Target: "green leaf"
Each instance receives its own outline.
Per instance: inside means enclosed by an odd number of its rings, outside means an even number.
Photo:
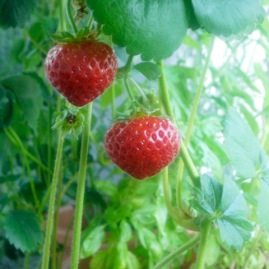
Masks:
[[[203,214],[210,216],[214,215],[215,211],[219,208],[222,194],[222,186],[218,181],[213,178],[212,178],[207,175],[202,175],[201,178],[201,189],[197,189],[196,192],[196,200],[192,200],[191,203],[195,208],[197,210]]]
[[[96,268],[109,269],[113,266],[110,266],[113,264],[113,260],[115,257],[115,250],[111,248],[107,248],[96,253],[93,257],[90,262],[90,268]]]
[[[105,237],[105,232],[104,230],[105,226],[103,225],[99,226],[98,226],[91,231],[89,233],[85,238],[82,243],[81,252],[80,256],[83,259],[92,255],[98,251],[101,246],[103,241]]]
[[[0,0],[0,25],[7,27],[10,27],[23,26],[26,21],[29,20],[31,14],[36,5],[37,1],[33,0]]]
[[[20,175],[16,174],[18,175],[1,175],[0,178],[0,184],[8,182],[13,182],[17,180],[18,180]]]
[[[227,0],[223,1],[209,0],[192,0],[194,11],[200,26],[210,33],[218,35],[229,36],[238,34],[244,31],[248,31],[249,32],[253,30],[257,24],[261,23],[265,15],[264,9],[263,9],[259,0]]]
[[[47,18],[43,18],[40,20],[31,25],[31,26],[28,31],[31,38],[37,42],[43,42],[44,44],[44,40],[48,39],[50,34],[54,33],[57,29],[57,26],[58,20],[54,18],[50,17],[45,17]]]
[[[155,234],[151,231],[148,229],[144,227],[142,227],[138,229],[138,236],[141,243],[143,247],[149,251],[150,251],[150,254],[157,259],[157,258],[162,256],[162,249],[160,244],[157,239]]]
[[[191,205],[206,218],[215,220],[218,225],[222,241],[226,243],[233,248],[238,249],[242,247],[244,243],[250,239],[253,228],[251,224],[247,219],[248,208],[245,200],[238,187],[232,180],[228,179],[224,180],[224,185],[222,185],[215,179],[204,174],[201,178],[201,185],[200,189],[195,189],[194,192],[196,199],[190,201]]]
[[[8,126],[10,123],[13,116],[13,98],[12,94],[8,91],[6,91],[0,84],[0,130]]]
[[[241,218],[237,220],[234,218],[221,218],[223,219],[218,219],[217,221],[220,231],[222,241],[233,247],[237,250],[238,250],[242,247],[245,242],[249,241],[251,237],[251,233],[253,230],[253,228],[250,222],[246,220]]]
[[[185,6],[183,0],[139,0],[124,0],[120,1],[114,0],[87,0],[89,7],[93,10],[93,14],[98,23],[104,25],[103,30],[105,34],[112,35],[113,41],[120,46],[127,48],[127,52],[131,55],[136,55],[141,54],[143,60],[152,60],[150,59],[160,60],[166,58],[172,54],[179,46],[186,33],[188,26],[188,21]]]
[[[17,248],[24,252],[28,252],[29,253],[34,251],[38,249],[42,242],[43,238],[38,219],[34,213],[26,211],[12,211],[7,215],[4,227],[7,239]]]
[[[224,144],[224,148],[229,159],[231,163],[237,172],[237,175],[243,178],[247,178],[254,177],[258,168],[260,164],[260,160],[261,148],[257,139],[254,135],[248,124],[242,118],[239,113],[234,110],[235,109],[230,109],[227,114],[223,123],[224,127],[224,137],[225,139]]]
[[[258,204],[257,208],[258,212],[258,220],[259,222],[268,233],[269,231],[269,194],[269,185],[265,181],[261,180],[261,190],[258,197]]]
[[[22,68],[20,64],[19,65],[17,60],[20,56],[21,48],[18,48],[18,43],[22,43],[18,40],[22,37],[22,34],[20,30],[16,28],[5,29],[5,30],[0,28],[0,77],[4,77],[11,73],[13,74],[16,72],[20,72]]]
[[[120,241],[123,242],[127,242],[131,239],[132,235],[132,230],[130,226],[127,222],[123,220],[122,222],[121,220],[120,227]]]
[[[136,64],[133,68],[137,70],[141,73],[149,80],[156,80],[161,76],[161,72],[160,67],[156,64],[149,62],[141,62],[143,63]]]
[[[14,93],[18,104],[24,115],[24,117],[30,128],[31,128],[36,132],[39,115],[42,107],[43,98],[42,97],[42,90],[40,84],[36,79],[31,76],[27,75],[16,75],[18,76],[13,76],[6,79],[2,81],[2,86]]]

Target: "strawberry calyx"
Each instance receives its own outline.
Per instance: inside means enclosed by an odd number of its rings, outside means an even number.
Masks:
[[[90,27],[84,27],[75,34],[75,35],[71,33],[66,31],[60,32],[56,34],[52,34],[51,37],[55,42],[60,43],[77,43],[86,40],[97,40],[99,33],[95,31],[92,31],[88,28]]]
[[[56,117],[55,123],[52,128],[55,129],[61,129],[63,135],[72,134],[77,138],[82,131],[83,124],[84,120],[84,117],[82,109],[79,109],[73,106],[69,105],[66,109],[59,113]]]

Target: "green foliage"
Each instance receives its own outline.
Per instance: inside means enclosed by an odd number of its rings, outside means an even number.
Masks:
[[[38,219],[35,214],[31,212],[23,211],[12,211],[7,215],[4,227],[6,236],[11,243],[17,248],[24,252],[31,252],[36,251],[41,244],[43,238],[41,230]]]
[[[0,25],[6,27],[10,27],[23,26],[28,19],[36,5],[36,1],[34,0],[15,0],[11,1],[7,0],[1,0],[0,3]]]
[[[247,32],[252,31],[256,25],[262,21],[265,15],[265,11],[261,5],[259,0],[234,0],[218,1],[192,0],[194,11],[200,26],[209,32],[218,35],[228,36],[233,35],[237,35],[244,31]]]
[[[225,137],[224,146],[225,150],[229,158],[231,163],[234,167],[236,171],[238,176],[242,178],[250,178],[255,177],[258,169],[260,169],[260,165],[262,150],[259,144],[257,139],[254,135],[247,123],[242,119],[239,113],[232,109],[230,109],[227,114],[224,120],[224,139]]]
[[[103,241],[105,236],[104,225],[100,226],[98,226],[93,229],[84,239],[82,243],[81,256],[82,259],[86,257],[88,257],[96,253],[96,252],[100,247]]]
[[[12,94],[0,86],[0,130],[6,127],[10,124],[12,118],[13,112],[13,98]]]
[[[238,250],[243,246],[246,241],[250,240],[252,230],[253,230],[251,223],[247,220],[248,208],[245,200],[240,192],[240,190],[234,182],[229,179],[224,180],[223,186],[215,179],[204,174],[201,179],[201,188],[195,190],[195,200],[191,201],[192,206],[205,217],[214,220],[218,225],[222,241]]]
[[[158,65],[155,64],[150,62],[144,62],[136,64],[133,68],[137,70],[143,74],[148,80],[154,80],[158,79],[161,75],[161,71]]]
[[[141,54],[141,57],[145,60],[153,59],[158,60],[166,58],[172,54],[179,46],[186,33],[188,26],[184,3],[182,0],[162,0],[157,2],[153,0],[148,1],[144,0],[139,2],[126,0],[120,2],[113,0],[87,0],[88,5],[94,12],[94,17],[100,24],[104,25],[103,30],[105,34],[112,35],[113,41],[120,46],[126,47],[128,54],[133,55]]]
[[[42,103],[42,89],[38,81],[33,77],[29,75],[20,75],[18,76],[14,76],[6,79],[1,82],[2,86],[6,89],[12,92],[15,96],[18,105],[23,113],[23,116],[26,122],[28,123],[29,127],[36,131]]]
[[[257,49],[268,55],[269,49],[269,24],[267,18],[260,24],[268,7],[268,0],[263,1],[263,6],[256,0],[240,1],[180,1],[176,0],[146,1],[87,0],[88,8],[76,5],[71,15],[85,14],[77,23],[79,38],[89,37],[92,32],[113,47],[117,55],[119,67],[125,66],[128,56],[141,55],[133,58],[128,76],[133,96],[140,101],[141,97],[138,87],[145,96],[157,95],[159,79],[163,74],[155,60],[164,59],[171,55],[164,63],[169,98],[183,139],[186,135],[186,131],[192,124],[192,130],[187,149],[194,164],[201,177],[201,188],[194,188],[185,168],[182,178],[180,204],[178,200],[178,159],[169,168],[169,197],[173,211],[196,221],[197,225],[208,219],[213,225],[207,244],[205,267],[211,269],[215,268],[226,269],[235,264],[239,268],[265,268],[267,263],[269,250],[268,238],[269,226],[269,175],[268,171],[269,137],[268,119],[269,105],[269,83],[266,57],[259,62],[255,61]],[[16,268],[38,268],[43,242],[41,227],[45,227],[49,194],[56,150],[57,130],[52,129],[52,125],[61,125],[70,110],[72,115],[78,115],[77,128],[77,137],[69,135],[70,125],[66,130],[61,168],[62,185],[58,190],[57,207],[74,203],[77,186],[77,175],[80,158],[79,152],[84,109],[78,110],[66,105],[47,82],[44,72],[43,62],[47,52],[55,44],[50,35],[59,38],[59,30],[63,33],[61,42],[71,38],[69,22],[58,1],[26,1],[0,1],[0,142],[0,268]],[[89,267],[104,269],[118,268],[135,269],[153,268],[160,260],[188,242],[194,236],[169,215],[161,174],[145,181],[135,181],[125,174],[109,160],[104,150],[103,141],[106,132],[117,116],[130,112],[131,102],[120,75],[115,82],[101,97],[94,101],[87,164],[87,177],[85,194],[83,228],[80,257],[91,259]],[[228,37],[224,43],[217,39],[201,96],[193,124],[189,123],[197,90],[201,82],[201,77],[212,36],[207,33]],[[174,258],[165,268],[186,268],[194,265],[197,248],[193,248]],[[51,256],[63,257],[66,247],[64,243],[51,250]],[[255,29],[255,34],[249,38],[245,35]],[[218,44],[225,47],[225,51],[218,50]],[[38,260],[37,264],[33,263],[33,255]],[[27,266],[28,253],[32,255]],[[54,267],[61,268],[59,261]],[[234,37],[242,39],[230,41]],[[55,120],[58,114],[60,121]]]

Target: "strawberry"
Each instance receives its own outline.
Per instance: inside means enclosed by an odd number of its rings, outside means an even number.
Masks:
[[[174,160],[178,153],[180,145],[180,135],[175,125],[169,120],[165,118],[154,116],[142,116],[135,118],[115,123],[108,131],[105,137],[105,148],[111,160],[123,170],[135,178],[142,179],[155,175]]]
[[[59,91],[69,102],[78,107],[83,106],[92,101],[102,94],[109,85],[113,82],[117,69],[117,64],[116,57],[111,48],[104,43],[91,40],[89,41],[83,41],[75,43],[59,44],[55,46],[49,51],[45,61],[45,68],[47,76],[53,87]]]

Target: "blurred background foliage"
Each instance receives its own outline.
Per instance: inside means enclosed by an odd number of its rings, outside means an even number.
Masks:
[[[45,223],[46,204],[48,200],[49,190],[55,155],[57,131],[51,128],[55,120],[55,114],[66,105],[51,87],[45,78],[43,64],[46,53],[54,43],[50,36],[57,31],[59,21],[57,11],[57,1],[32,1],[0,1],[0,165],[0,268],[21,268],[29,258],[29,268],[37,268],[43,238],[41,230]],[[90,268],[149,268],[164,256],[189,239],[189,233],[177,225],[168,215],[164,202],[162,182],[159,175],[140,183],[131,179],[111,162],[106,155],[103,146],[104,134],[114,120],[112,108],[112,93],[111,88],[94,102],[90,144],[85,207],[85,221],[84,225],[81,258],[91,257]],[[267,18],[250,36],[236,39],[216,38],[203,95],[201,99],[189,148],[195,164],[203,172],[209,172],[221,181],[224,175],[235,175],[233,165],[224,147],[223,123],[230,107],[235,108],[245,120],[267,154],[269,154],[269,82],[268,73],[269,33],[269,22]],[[211,36],[202,30],[188,30],[187,34],[178,50],[164,62],[173,107],[183,138],[188,122],[192,105],[206,57]],[[253,240],[247,243],[239,253],[222,244],[218,234],[212,233],[209,243],[207,264],[207,268],[266,268],[269,257],[268,222],[264,226],[256,225]],[[57,202],[59,208],[74,202],[76,187],[76,175],[78,168],[80,140],[68,135],[65,142],[62,172],[63,187],[60,191],[62,200]],[[257,221],[257,209],[260,181],[244,179],[237,175],[238,184],[244,193],[249,204],[251,220]],[[115,105],[119,113],[127,110],[128,98],[121,80],[117,80],[113,85],[115,93]],[[132,70],[132,76],[139,84],[142,89],[148,89],[157,92],[157,81],[147,79],[136,70]],[[176,258],[169,268],[188,268],[196,253],[190,250],[186,255]],[[174,198],[178,159],[169,169],[172,197]],[[124,48],[114,46],[120,66],[124,65],[128,57]],[[13,5],[17,10],[12,17],[5,18],[6,11]],[[32,234],[32,241],[25,243],[23,235],[26,231]],[[65,245],[59,243],[57,249],[60,257]],[[134,63],[141,62],[140,56],[135,56]],[[269,1],[263,1],[264,5],[268,12]],[[24,219],[29,224],[24,225]],[[236,125],[233,130],[237,132]]]

